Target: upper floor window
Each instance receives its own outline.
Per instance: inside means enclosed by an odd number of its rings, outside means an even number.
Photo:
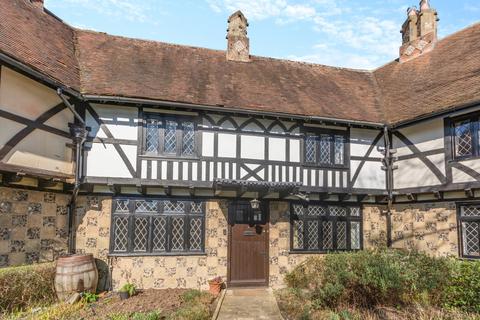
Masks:
[[[337,133],[321,133],[319,134],[307,133],[305,137],[304,148],[304,162],[308,164],[313,164],[323,166],[345,166],[345,157],[346,135]]]
[[[170,156],[180,156],[191,157],[197,155],[196,131],[195,124],[191,118],[181,117],[160,117],[156,115],[147,115],[144,137],[144,150],[146,154]]]
[[[479,129],[478,116],[473,117],[463,117],[459,119],[454,119],[452,122],[453,150],[453,155],[455,159],[463,159],[472,157],[476,156],[480,156],[479,139]]]
[[[461,256],[469,258],[480,258],[480,205],[464,205],[460,207],[460,211],[459,220],[461,236]]]

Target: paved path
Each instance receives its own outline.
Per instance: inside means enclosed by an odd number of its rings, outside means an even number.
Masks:
[[[272,290],[268,288],[251,288],[246,289],[228,289],[219,313],[218,320],[258,320],[260,319],[283,320],[278,307]]]

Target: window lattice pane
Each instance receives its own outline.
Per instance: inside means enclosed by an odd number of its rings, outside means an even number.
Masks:
[[[465,121],[455,122],[455,156],[467,156],[472,155],[472,139],[471,122],[469,120]]]
[[[169,121],[167,120],[165,124],[164,143],[164,152],[167,153],[176,153],[176,141],[177,123],[173,121]]]
[[[117,252],[125,252],[127,251],[128,243],[128,218],[126,217],[116,217],[114,221],[114,246],[113,250]]]
[[[172,250],[176,251],[185,249],[184,248],[184,225],[185,225],[183,217],[173,217],[171,221],[172,234],[171,238],[172,244]]]
[[[307,211],[308,215],[311,216],[325,216],[326,214],[326,208],[321,206],[308,206]]]
[[[359,217],[360,215],[360,207],[350,207],[350,216],[352,216]]]
[[[293,208],[294,214],[299,216],[303,216],[304,214],[304,207],[301,205],[294,205]]]
[[[118,213],[129,213],[129,200],[121,199],[117,199],[116,202],[115,212]]]
[[[331,221],[324,221],[323,224],[323,249],[326,250],[332,250],[333,248],[333,222]]]
[[[316,145],[317,138],[316,136],[312,136],[310,135],[306,137],[305,142],[305,161],[309,163],[314,163],[316,162],[316,158],[317,152],[316,153],[317,147],[317,143]]]
[[[153,243],[152,245],[153,251],[166,251],[167,230],[166,229],[166,218],[163,217],[153,218],[153,240],[152,238]]]
[[[351,225],[351,249],[356,250],[360,249],[361,247],[361,243],[360,234],[361,236],[360,227],[360,222],[351,222],[350,227]]]
[[[148,230],[149,218],[140,218],[136,217],[134,221],[135,221],[134,236],[134,251],[137,252],[147,252]]]
[[[183,202],[177,202],[165,201],[164,204],[164,212],[167,213],[185,213],[185,203]]]
[[[480,207],[472,206],[462,206],[461,209],[461,216],[464,217],[480,217]]]
[[[347,208],[343,207],[334,206],[330,206],[329,209],[330,215],[333,216],[341,216],[343,217],[347,215]]]
[[[195,151],[195,138],[194,123],[192,122],[187,122],[183,123],[183,147],[182,154],[185,155],[193,155]]]
[[[201,250],[202,238],[202,219],[200,218],[192,218],[190,221],[190,250],[194,251],[198,251]]]
[[[306,221],[307,226],[308,244],[308,249],[313,250],[315,249],[319,249],[318,237],[319,233],[319,221],[314,220],[316,221]]]
[[[337,222],[337,249],[343,250],[341,249],[347,249],[347,222],[343,221],[339,221],[341,222]]]
[[[190,212],[194,214],[202,214],[203,212],[203,204],[201,203],[192,202],[191,205]]]
[[[344,137],[339,135],[336,135],[335,137],[334,148],[335,156],[334,163],[337,164],[344,164]]]
[[[149,213],[156,213],[158,210],[158,202],[155,200],[149,200],[151,201],[143,200],[139,200],[135,202],[136,208],[136,212]]]
[[[464,255],[473,256],[480,256],[480,245],[479,222],[462,222],[463,240],[463,245]]]
[[[301,220],[295,220],[293,223],[293,248],[296,249],[304,249],[304,239],[303,235],[304,229],[304,222]]]
[[[146,151],[148,152],[152,152],[156,153],[158,152],[159,142],[159,121],[154,119],[150,119],[147,121],[146,130]]]
[[[320,142],[320,163],[325,164],[330,164],[331,162],[331,136],[329,135],[321,135]]]

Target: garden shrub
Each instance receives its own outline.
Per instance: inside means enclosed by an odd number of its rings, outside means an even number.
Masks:
[[[351,253],[341,253],[329,254],[320,258],[311,258],[287,275],[285,280],[290,287],[307,290],[313,303],[321,307],[335,308],[339,305],[350,305],[364,307],[371,307],[379,305],[390,306],[395,306],[417,304],[432,304],[439,303],[441,294],[447,285],[451,267],[449,260],[445,258],[433,258],[421,253],[407,252],[396,250],[379,249],[372,251],[362,251]]]
[[[452,273],[447,286],[443,294],[443,306],[450,309],[455,308],[465,311],[480,313],[480,262],[476,261],[464,261],[456,260],[452,262]]]
[[[48,305],[54,302],[56,298],[54,287],[55,266],[51,263],[41,264],[15,267],[11,267],[0,269],[0,314],[18,310],[22,310],[31,307]]]

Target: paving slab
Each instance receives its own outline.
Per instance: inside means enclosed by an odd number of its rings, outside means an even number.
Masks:
[[[233,289],[229,289],[228,288],[219,313],[218,320],[258,320],[260,319],[283,320],[275,298],[273,292],[270,288],[235,288]]]

